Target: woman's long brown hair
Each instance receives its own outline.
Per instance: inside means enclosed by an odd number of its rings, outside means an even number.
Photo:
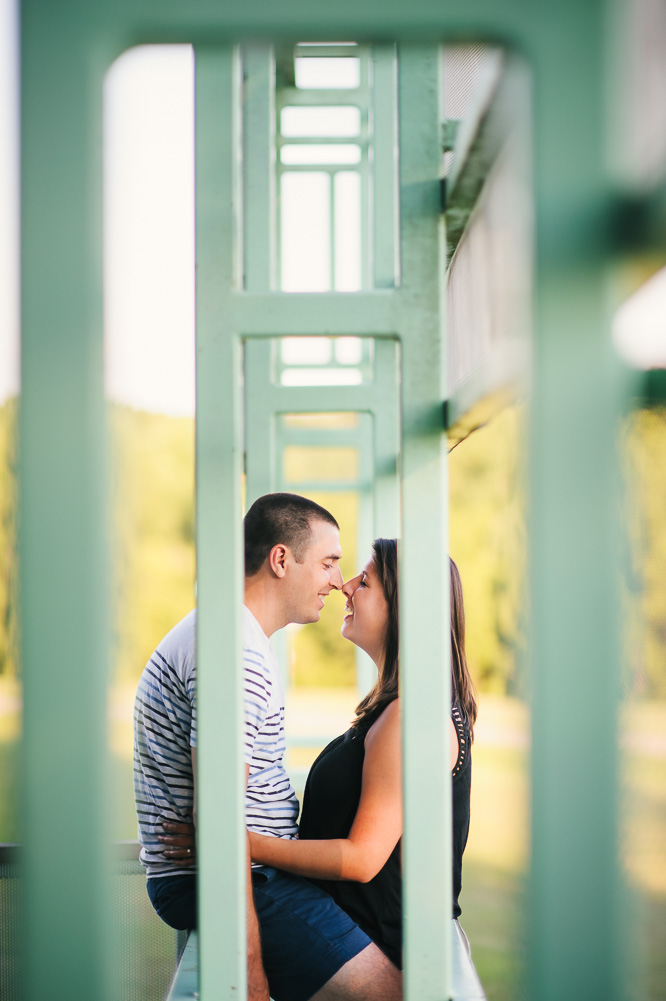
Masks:
[[[472,740],[474,724],[477,717],[477,701],[475,688],[468,669],[465,650],[465,616],[462,585],[458,569],[454,561],[450,558],[450,603],[451,625],[451,698],[452,706],[457,705],[470,728]]]
[[[378,718],[389,703],[398,697],[398,672],[399,628],[397,540],[378,538],[373,544],[373,564],[388,604],[388,620],[385,641],[385,656],[375,685],[356,708],[356,718],[352,725],[356,727],[364,726]],[[470,728],[472,739],[477,713],[476,693],[467,665],[465,650],[465,615],[461,579],[456,564],[450,558],[451,655],[451,705],[459,707]]]
[[[356,708],[356,718],[352,725],[358,727],[363,726],[379,717],[388,704],[398,697],[398,666],[399,632],[397,540],[378,538],[373,542],[373,565],[388,605],[388,619],[385,640],[385,652],[384,661],[379,671],[377,682]]]

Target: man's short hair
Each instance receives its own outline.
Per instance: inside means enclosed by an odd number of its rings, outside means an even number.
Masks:
[[[248,578],[258,573],[275,545],[282,544],[289,547],[297,562],[302,562],[311,539],[311,525],[313,521],[324,521],[339,529],[337,521],[326,509],[301,495],[277,492],[260,496],[248,510],[244,518],[245,574]]]

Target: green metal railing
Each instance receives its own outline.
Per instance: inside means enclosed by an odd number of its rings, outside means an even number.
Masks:
[[[566,0],[537,12],[516,1],[448,0],[447,4],[339,1],[334,8],[296,3],[221,5],[213,0],[51,4],[22,0],[22,388],[20,429],[21,658],[24,682],[23,813],[25,872],[22,942],[26,1001],[110,999],[111,896],[105,761],[106,605],[102,353],[101,117],[103,75],[125,48],[145,42],[192,42],[196,50],[197,122],[198,559],[200,702],[200,983],[204,1000],[245,996],[240,676],[217,670],[220,648],[238,660],[241,591],[242,345],[263,337],[351,335],[399,345],[401,380],[400,446],[402,635],[405,785],[405,980],[407,1001],[439,1001],[450,996],[450,898],[447,709],[447,496],[442,407],[447,395],[444,300],[445,234],[441,211],[441,40],[483,37],[520,51],[531,69],[536,247],[534,356],[531,374],[532,884],[529,918],[530,999],[622,998],[622,902],[617,860],[617,619],[614,589],[614,426],[624,393],[610,346],[607,284],[617,180],[608,169],[609,125],[616,107],[607,67],[619,50],[613,38],[615,3]],[[252,157],[242,175],[241,39],[322,40],[340,37],[398,39],[398,63],[387,45],[372,99],[376,115],[392,122],[375,149],[375,196],[394,208],[372,218],[372,279],[359,293],[285,294],[276,290],[276,214],[260,215],[276,198],[269,158],[275,131],[270,46],[254,45],[246,64],[260,92],[253,114]]]

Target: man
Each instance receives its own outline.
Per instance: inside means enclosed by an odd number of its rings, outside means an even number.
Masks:
[[[275,493],[257,499],[245,516],[245,585],[243,619],[243,654],[245,707],[246,822],[249,829],[278,837],[296,837],[298,804],[284,767],[284,706],[279,669],[268,637],[290,622],[304,623],[318,621],[327,594],[341,587],[339,527],[332,515],[314,502],[294,494]],[[135,707],[135,797],[149,897],[158,913],[171,927],[196,927],[196,877],[192,874],[190,850],[163,846],[175,842],[163,830],[177,831],[194,820],[196,755],[195,668],[196,611],[192,612],[163,639],[141,675]],[[401,974],[327,894],[301,878],[262,866],[248,873],[248,979],[250,1001],[268,1001],[270,995],[277,1001],[349,1001],[396,1000],[401,997]]]

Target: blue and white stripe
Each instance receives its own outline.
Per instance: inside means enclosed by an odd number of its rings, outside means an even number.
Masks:
[[[149,876],[174,875],[192,871],[164,858],[161,844],[157,839],[163,819],[192,822],[194,793],[191,756],[191,748],[196,746],[196,613],[195,609],[167,634],[150,659],[140,679],[135,703],[134,722],[134,784],[142,862]],[[284,703],[278,665],[269,641],[248,609],[243,607],[243,656],[245,703],[244,730],[244,760],[250,767],[246,798],[246,821],[249,828],[259,833],[292,838],[297,830],[298,803],[284,768]]]

